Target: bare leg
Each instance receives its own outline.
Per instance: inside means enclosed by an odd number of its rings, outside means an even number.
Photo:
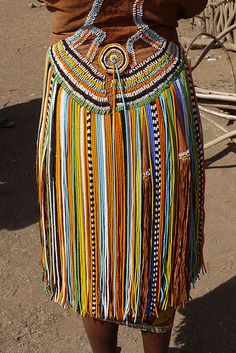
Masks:
[[[145,353],[167,353],[168,351],[169,344],[171,335],[171,330],[170,330],[166,333],[154,333],[142,331],[141,330],[142,334],[143,344]]]
[[[93,353],[116,353],[117,343],[117,338],[118,326],[119,325],[106,322],[102,322],[89,317],[83,320],[84,324],[85,330],[87,334]]]

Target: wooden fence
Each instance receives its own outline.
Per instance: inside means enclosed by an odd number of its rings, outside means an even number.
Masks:
[[[209,0],[206,8],[201,17],[201,23],[202,31],[209,33],[215,36],[218,35],[231,26],[236,23],[236,0]],[[228,33],[222,40],[224,43],[226,48],[232,50],[236,51],[236,28],[234,30]]]

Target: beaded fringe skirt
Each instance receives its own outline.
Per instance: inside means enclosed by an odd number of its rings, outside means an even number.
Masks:
[[[117,87],[115,113],[110,108],[105,87],[105,76],[63,40],[50,47],[47,53],[44,92],[37,144],[37,175],[40,212],[40,224],[42,251],[42,262],[45,286],[51,292],[53,300],[65,307],[71,306],[82,316],[92,316],[98,319],[141,325],[158,317],[161,312],[184,305],[189,301],[191,284],[195,283],[200,271],[204,269],[202,252],[204,227],[204,191],[205,183],[203,135],[192,79],[181,48],[173,43],[164,43],[159,51],[121,75],[123,98],[121,88]]]

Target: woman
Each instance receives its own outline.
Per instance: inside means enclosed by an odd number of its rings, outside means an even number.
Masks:
[[[84,326],[94,353],[110,353],[116,351],[118,325],[123,324],[141,329],[145,353],[153,352],[162,353],[167,352],[176,308],[188,302],[191,283],[195,282],[201,269],[204,269],[202,254],[204,221],[204,192],[205,178],[202,129],[191,77],[176,32],[178,19],[191,17],[203,10],[206,0],[118,0],[114,2],[110,0],[52,0],[44,2],[52,14],[52,45],[47,52],[44,93],[38,138],[37,167],[39,195],[43,269],[45,283],[54,300],[64,307],[71,305],[84,319]]]

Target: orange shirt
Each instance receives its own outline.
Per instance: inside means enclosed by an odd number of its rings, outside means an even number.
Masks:
[[[176,27],[178,26],[178,20],[184,18],[189,18],[201,12],[207,4],[207,0],[145,0],[143,8],[143,21],[148,24],[150,28],[157,32],[160,35],[171,41],[177,41]],[[137,27],[133,21],[132,13],[132,9],[134,1],[128,0],[104,0],[100,11],[95,20],[94,25],[102,29],[107,32],[107,36],[102,45],[113,42],[125,43],[127,39],[137,31]],[[52,12],[52,40],[53,42],[66,37],[74,33],[77,29],[83,25],[92,6],[94,0],[44,0],[48,10]],[[89,43],[93,40],[91,39],[86,42]]]

